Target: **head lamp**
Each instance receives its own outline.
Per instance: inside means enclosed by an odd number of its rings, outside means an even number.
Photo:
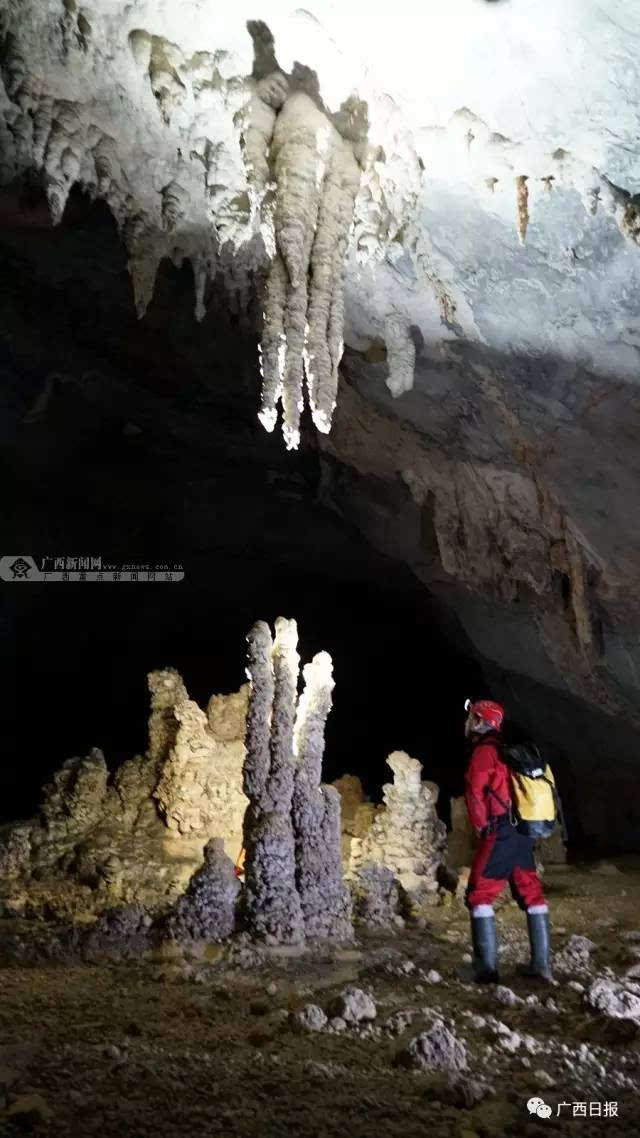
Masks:
[[[471,709],[472,705],[472,701],[468,698],[465,702],[464,706],[464,710],[468,713]]]

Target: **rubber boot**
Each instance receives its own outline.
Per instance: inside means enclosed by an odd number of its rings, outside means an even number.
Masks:
[[[474,979],[479,983],[498,983],[497,960],[497,938],[495,916],[492,914],[480,916],[471,915],[471,926],[473,950],[473,961]]]
[[[527,911],[527,920],[531,954],[530,964],[522,969],[524,975],[533,978],[538,978],[548,983],[554,982],[550,964],[550,939],[549,916],[548,911],[540,912],[533,912]]]

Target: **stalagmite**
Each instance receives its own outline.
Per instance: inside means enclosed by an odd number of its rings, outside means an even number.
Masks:
[[[370,830],[361,842],[354,838],[349,875],[357,877],[361,870],[369,865],[385,866],[394,873],[405,891],[418,899],[429,893],[436,893],[438,886],[437,875],[438,867],[445,861],[446,841],[446,826],[437,818],[436,807],[438,788],[434,783],[421,781],[421,764],[403,752],[393,752],[386,760],[394,774],[394,783],[383,786],[383,796],[386,808],[376,815]]]
[[[179,673],[173,667],[148,673],[148,684],[151,697],[151,712],[148,724],[149,741],[147,755],[154,760],[160,760],[165,758],[175,741],[179,725],[175,713],[176,704],[188,698],[185,686]]]
[[[327,652],[320,652],[303,670],[305,688],[299,702],[295,730],[295,747],[297,755],[292,811],[296,848],[296,879],[307,937],[348,939],[352,932],[350,898],[342,881],[341,848],[340,796],[334,787],[321,785],[325,724],[331,705],[331,694],[334,686],[331,659]]]
[[[198,941],[219,942],[229,937],[234,932],[236,902],[240,884],[234,872],[233,861],[225,854],[222,839],[212,838],[204,849],[204,864],[193,876],[184,894],[178,899],[167,920],[166,928],[170,938],[179,941]]]
[[[244,916],[248,931],[256,938],[270,944],[299,944],[304,936],[300,899],[296,889],[294,839],[291,815],[294,769],[293,736],[298,663],[295,622],[280,618],[276,623],[275,644],[266,623],[257,622],[248,637],[248,674],[251,684],[247,725],[243,789],[249,800],[244,825],[244,842],[246,850]]]

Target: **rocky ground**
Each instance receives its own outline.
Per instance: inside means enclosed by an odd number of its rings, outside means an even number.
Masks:
[[[6,916],[0,922],[0,1134],[170,1136],[341,1135],[460,1136],[575,1134],[640,1134],[640,986],[634,978],[640,958],[640,867],[623,863],[548,871],[546,877],[554,924],[556,987],[539,987],[517,975],[516,965],[526,954],[524,918],[509,900],[500,909],[502,988],[481,988],[469,983],[467,914],[458,902],[431,908],[425,918],[392,934],[360,935],[353,946],[301,955],[264,955],[243,942],[170,956],[165,952],[120,959],[84,958],[73,951],[54,923]],[[531,1097],[551,1108],[535,1115],[526,1108]]]

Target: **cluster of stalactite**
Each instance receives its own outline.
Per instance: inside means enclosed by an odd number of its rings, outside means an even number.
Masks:
[[[296,92],[287,98],[274,122],[269,154],[275,185],[275,207],[273,215],[275,249],[265,289],[261,363],[263,381],[260,420],[271,431],[277,422],[278,404],[282,403],[282,428],[288,450],[298,445],[305,378],[309,404],[314,423],[320,431],[328,433],[336,400],[338,369],[343,349],[344,297],[344,263],[361,173],[352,142],[344,138],[306,92]]]
[[[339,794],[332,788],[320,785],[325,721],[331,706],[332,676],[331,661],[326,653],[319,653],[304,670],[305,688],[298,700],[298,675],[297,630],[295,621],[278,618],[273,639],[268,625],[258,621],[248,636],[248,673],[251,684],[245,744],[244,791],[249,801],[244,823],[245,860],[244,923],[251,936],[268,944],[301,944],[306,937],[347,938],[351,933],[351,912],[348,892],[342,882],[340,808]]]

